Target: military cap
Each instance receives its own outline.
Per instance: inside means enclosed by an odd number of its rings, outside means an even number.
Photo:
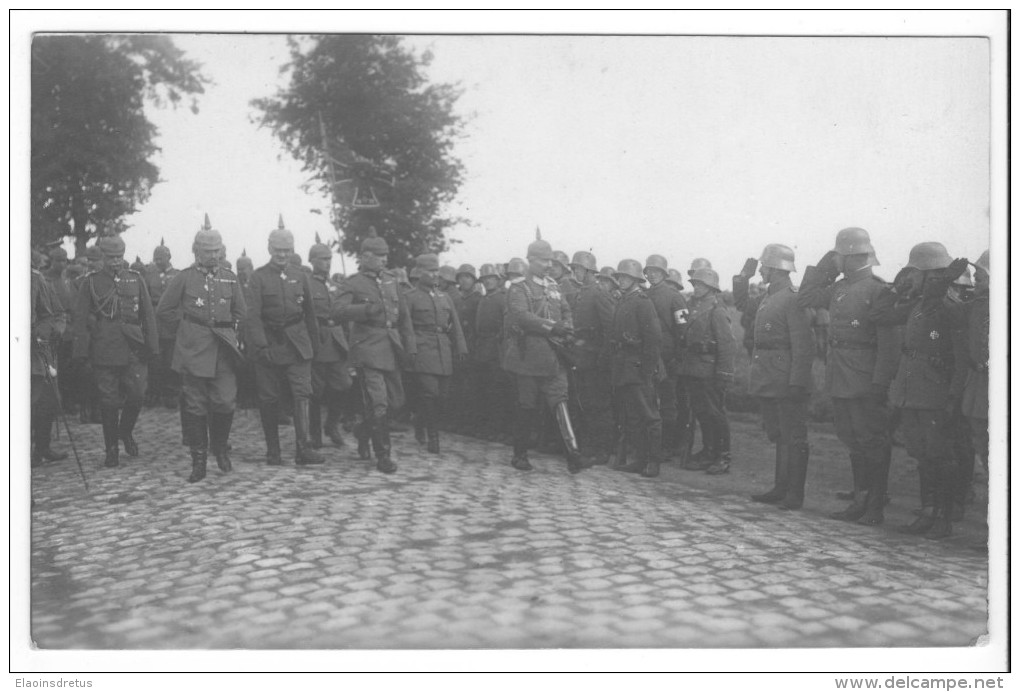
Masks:
[[[542,239],[540,229],[536,226],[536,240],[529,244],[527,251],[528,258],[546,259],[553,260],[553,252],[550,244]]]
[[[606,280],[610,282],[617,287],[620,287],[614,275],[615,271],[612,267],[607,265],[600,269],[598,278]]]
[[[99,260],[103,258],[103,253],[101,249],[98,245],[94,245],[86,248],[85,256],[87,260]]]
[[[641,264],[637,260],[631,259],[624,259],[619,262],[617,269],[613,274],[617,281],[619,276],[627,276],[634,279],[639,282],[644,283],[646,279],[643,274]]]
[[[478,277],[474,266],[465,263],[458,268],[456,272],[456,277],[459,278],[461,274],[466,274],[471,276],[472,278],[477,279]]]
[[[668,272],[668,262],[664,256],[654,254],[647,257],[644,269],[646,271],[650,268],[656,268],[661,270],[665,273]]]
[[[375,227],[371,226],[369,229],[369,234],[362,241],[360,248],[362,253],[370,253],[378,255],[389,255],[389,250],[388,245],[384,239],[378,236]]]
[[[712,264],[708,259],[702,258],[695,258],[692,262],[690,267],[688,271],[688,276],[692,277],[694,272],[699,269],[703,268],[707,268],[712,269]]]
[[[716,291],[720,291],[718,275],[712,268],[702,267],[694,270],[690,277],[691,283],[700,282],[712,289]]]
[[[153,252],[153,258],[154,260],[162,258],[170,259],[171,255],[170,249],[165,245],[164,238],[161,237],[160,245],[156,246]]]
[[[436,254],[428,253],[417,256],[414,267],[420,271],[432,271],[439,270],[441,275],[443,274],[443,270],[451,270],[454,268],[445,266],[441,269],[439,265],[438,257]]]
[[[936,242],[924,242],[916,245],[910,251],[907,267],[922,270],[928,270],[948,267],[952,260],[943,244]]]
[[[444,265],[439,268],[439,276],[445,281],[452,283],[456,283],[456,269],[450,265]]]
[[[309,261],[316,259],[332,259],[332,254],[331,250],[326,244],[317,243],[312,245],[309,251]]]
[[[565,271],[569,270],[570,259],[566,253],[561,251],[553,251],[552,256],[552,261],[560,265]]]
[[[193,250],[220,250],[223,246],[221,234],[216,230],[209,228],[203,228],[196,233],[193,244]]]
[[[123,254],[126,247],[124,241],[117,235],[110,236],[103,236],[98,242],[98,246],[103,255],[114,254]]]
[[[281,214],[278,220],[278,225],[276,229],[272,230],[269,236],[269,247],[271,250],[278,249],[293,249],[295,244],[292,232],[286,229]]]
[[[843,256],[857,254],[869,254],[874,253],[874,249],[871,243],[869,233],[861,228],[851,227],[840,230],[837,234],[834,251]]]
[[[598,270],[597,262],[595,257],[591,252],[585,251],[576,251],[570,263],[571,268],[578,266],[593,272],[597,272]]]
[[[762,266],[792,272],[796,271],[794,263],[794,251],[787,246],[779,244],[767,244],[764,249],[760,259]]]
[[[985,250],[980,256],[978,260],[973,264],[978,268],[982,269],[986,273],[990,275],[990,254],[989,250]]]
[[[672,268],[667,270],[667,276],[665,281],[678,289],[682,289],[683,283],[682,276],[678,270]]]
[[[243,267],[249,268],[253,268],[253,263],[250,257],[247,256],[245,252],[242,252],[242,255],[237,259],[236,264],[238,271]]]
[[[140,258],[140,256],[136,255],[136,259],[130,266],[131,269],[137,272],[145,272],[145,265]]]
[[[522,258],[512,258],[508,263],[506,269],[507,276],[515,275],[518,276],[522,276],[526,274],[528,269],[527,263]]]
[[[479,270],[479,279],[483,279],[489,277],[499,277],[499,272],[496,265],[492,264],[482,264]]]

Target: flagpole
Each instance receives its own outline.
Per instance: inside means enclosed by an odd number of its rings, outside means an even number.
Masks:
[[[338,237],[338,248],[341,260],[341,265],[345,278],[347,274],[345,263],[344,251],[342,243],[343,237],[337,212],[337,208],[339,204],[336,194],[336,187],[337,183],[333,160],[329,148],[328,139],[324,121],[321,111],[319,111],[318,116],[323,147],[324,154],[326,159],[330,184],[331,212],[331,219]]]

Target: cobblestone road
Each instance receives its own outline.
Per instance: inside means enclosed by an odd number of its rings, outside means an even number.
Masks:
[[[730,480],[668,468],[655,482],[601,467],[572,477],[559,459],[535,454],[536,471],[524,475],[509,468],[507,447],[445,434],[443,456],[426,455],[407,433],[394,439],[399,473],[384,477],[348,449],[327,451],[329,462],[321,467],[265,467],[261,432],[254,413],[239,414],[233,437],[235,472],[223,476],[214,467],[198,486],[184,483],[190,465],[174,411],[145,411],[139,430],[142,455],[113,470],[90,470],[93,495],[86,499],[73,461],[33,470],[31,635],[41,648],[405,648],[966,646],[986,631],[987,556],[958,543],[929,541],[825,519],[820,508],[791,513],[752,503]],[[102,464],[100,426],[75,426],[86,466]],[[735,424],[734,457],[753,456],[740,434],[749,424]],[[292,431],[282,429],[284,449],[292,449]]]

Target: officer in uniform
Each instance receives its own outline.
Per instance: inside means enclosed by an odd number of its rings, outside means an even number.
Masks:
[[[60,322],[65,318],[42,273],[34,265],[30,271],[31,339],[30,349],[31,361],[30,369],[31,387],[31,466],[38,466],[44,461],[59,461],[67,458],[67,454],[51,449],[51,433],[58,409],[58,402],[53,389],[57,375],[57,365],[53,356],[53,347],[60,343]]]
[[[369,439],[375,449],[378,470],[384,473],[394,473],[397,469],[390,456],[389,415],[403,407],[405,399],[400,368],[416,351],[416,344],[405,297],[398,287],[396,274],[385,270],[389,249],[384,239],[377,236],[374,230],[362,241],[358,272],[345,281],[334,309],[334,319],[351,323],[349,335],[351,365],[357,368],[365,406],[365,419],[358,428],[359,454],[362,459],[370,458]]]
[[[625,259],[619,262],[615,277],[620,286],[622,296],[615,310],[609,336],[611,359],[611,378],[617,410],[623,413],[625,421],[625,444],[637,452],[636,460],[618,469],[625,472],[638,473],[650,478],[658,476],[662,455],[662,424],[656,397],[658,383],[664,375],[661,357],[662,329],[653,303],[641,288],[644,278],[641,265],[637,260]]]
[[[210,447],[220,470],[228,473],[232,468],[228,450],[237,393],[236,367],[242,360],[237,337],[237,327],[246,317],[246,304],[241,287],[233,272],[220,266],[222,240],[219,231],[203,227],[195,236],[193,247],[195,261],[193,265],[176,273],[164,291],[156,309],[157,321],[175,335],[171,368],[181,376],[181,416],[183,438],[191,453],[192,471],[187,481],[193,483],[205,479],[208,453]]]
[[[807,434],[807,407],[811,391],[814,345],[809,313],[799,304],[797,292],[790,279],[790,273],[795,270],[793,249],[779,244],[768,244],[760,257],[762,282],[768,287],[759,303],[754,323],[754,350],[752,355],[748,393],[759,398],[764,431],[775,446],[775,480],[772,490],[751,496],[752,501],[774,504],[783,509],[795,510],[802,508],[809,453]],[[737,304],[747,304],[750,280],[759,262],[752,258],[747,260],[740,274],[733,277],[733,294]]]
[[[323,425],[322,410],[326,409],[325,431],[332,443],[339,448],[344,446],[341,425],[346,396],[352,386],[347,359],[349,348],[343,326],[334,319],[333,310],[339,299],[340,286],[330,278],[332,253],[329,247],[318,242],[309,249],[309,262],[312,268],[311,284],[314,309],[319,328],[319,342],[312,364],[312,396],[309,407],[310,415],[310,444],[317,449],[322,446]]]
[[[480,280],[486,291],[479,301],[476,312],[473,339],[469,344],[469,354],[478,374],[477,387],[470,393],[476,415],[473,427],[484,436],[493,436],[498,439],[509,433],[507,422],[512,415],[509,383],[507,375],[501,368],[501,346],[503,334],[504,313],[506,308],[506,292],[496,264],[484,264],[479,268]]]
[[[703,266],[691,271],[691,282],[694,288],[694,295],[690,302],[684,349],[680,370],[690,397],[692,411],[701,428],[703,449],[691,456],[686,468],[694,470],[703,470],[712,475],[727,473],[730,465],[730,436],[725,404],[725,392],[732,381],[734,372],[735,342],[726,308],[720,299],[718,274],[712,269]]]
[[[687,302],[680,292],[665,282],[668,275],[668,262],[664,256],[652,255],[646,259],[644,274],[650,285],[647,291],[659,321],[661,333],[660,354],[665,367],[663,376],[656,385],[661,419],[661,438],[663,442],[663,459],[668,459],[674,448],[686,449],[690,428],[690,410],[685,399],[682,407],[677,398],[679,377],[676,353],[676,333],[686,321]]]
[[[581,432],[580,445],[583,456],[596,465],[606,464],[613,448],[614,436],[614,423],[612,413],[612,391],[609,353],[609,335],[612,329],[615,304],[609,293],[601,289],[596,280],[598,268],[594,255],[586,251],[577,251],[569,264],[580,287],[574,298],[573,315],[575,340],[573,346],[573,359],[576,370],[576,398],[581,411],[580,422]]]
[[[60,374],[58,378],[59,389],[62,401],[70,405],[64,413],[73,413],[75,384],[73,377],[74,372],[71,366],[73,350],[73,331],[71,327],[73,320],[73,310],[76,293],[70,279],[65,275],[68,265],[66,251],[58,246],[49,251],[50,263],[43,276],[54,302],[53,307],[56,311],[57,339],[54,343],[55,364]]]
[[[950,284],[966,270],[967,262],[963,259],[951,260],[944,246],[936,242],[924,242],[912,247],[907,266],[897,277],[892,287],[882,292],[873,304],[873,319],[880,324],[905,324],[903,347],[896,376],[889,388],[889,403],[901,410],[901,424],[908,452],[920,465],[922,508],[917,520],[900,530],[910,534],[926,534],[927,538],[940,539],[951,534],[951,515],[956,491],[957,469],[949,426],[951,414],[961,403],[953,398],[961,389],[953,381],[966,375],[962,355],[954,337],[959,326],[946,299]]]
[[[276,229],[270,233],[268,244],[270,262],[254,271],[249,282],[249,302],[245,328],[245,340],[248,356],[254,360],[261,421],[267,446],[267,464],[282,465],[279,436],[280,402],[288,390],[292,401],[296,448],[296,464],[323,464],[323,456],[309,445],[309,400],[312,394],[311,365],[320,340],[318,324],[315,313],[310,276],[289,262],[295,248],[293,234],[284,227],[282,217]]]
[[[431,453],[439,454],[438,421],[442,410],[449,398],[451,377],[454,371],[454,359],[463,360],[467,355],[467,346],[457,313],[448,295],[436,289],[439,266],[438,257],[433,254],[423,254],[416,259],[418,274],[417,286],[410,291],[405,296],[413,327],[417,353],[410,359],[408,370],[416,382],[417,406],[416,420],[422,424],[427,434],[427,450]]]
[[[455,362],[451,397],[453,405],[448,413],[455,428],[460,428],[471,434],[476,433],[475,426],[478,410],[470,407],[479,384],[479,377],[475,363],[465,358]],[[477,273],[475,267],[469,264],[462,264],[456,271],[457,287],[455,291],[458,295],[458,316],[466,343],[470,345],[474,339],[475,321],[478,305],[482,297],[482,292],[477,282]]]
[[[84,280],[76,301],[74,356],[75,360],[89,359],[97,382],[106,453],[105,466],[116,467],[119,463],[119,442],[123,441],[126,454],[133,457],[140,453],[133,436],[133,430],[143,404],[148,374],[147,362],[159,356],[159,343],[154,311],[143,276],[126,267],[124,260],[125,243],[117,236],[106,236],[98,242],[103,255],[103,270],[88,274]]]
[[[177,407],[181,389],[180,376],[172,369],[171,362],[175,352],[174,343],[176,329],[167,323],[158,323],[160,346],[160,359],[152,364],[149,393],[150,405],[162,401],[163,405],[169,408]],[[154,308],[158,305],[165,290],[178,273],[178,269],[171,267],[171,253],[161,237],[160,245],[153,250],[153,263],[145,270],[144,279]],[[211,225],[206,214],[202,230],[211,230]]]
[[[967,361],[967,369],[961,401],[962,412],[969,422],[976,451],[987,473],[988,467],[988,388],[989,332],[990,323],[989,308],[990,254],[986,249],[975,264],[974,279],[975,287],[972,300],[967,304],[964,339]]]
[[[565,448],[568,468],[571,473],[581,472],[586,466],[580,455],[567,405],[568,397],[567,371],[549,338],[561,340],[569,338],[573,332],[570,308],[555,282],[547,276],[552,260],[552,247],[536,233],[537,239],[528,246],[527,275],[512,280],[507,295],[507,311],[504,329],[506,345],[502,367],[515,376],[518,408],[514,435],[512,467],[526,472],[532,468],[526,452],[533,431],[537,431],[540,397],[544,397],[547,404],[554,413]]]
[[[834,249],[806,271],[798,297],[799,304],[805,308],[827,308],[829,315],[829,350],[826,366],[825,389],[832,402],[834,423],[837,435],[849,452],[854,485],[852,503],[844,510],[831,514],[833,518],[870,525],[883,523],[891,455],[890,414],[887,403],[891,368],[882,365],[879,359],[899,356],[886,343],[896,338],[892,328],[878,326],[872,318],[872,310],[878,297],[886,290],[886,284],[872,273],[877,262],[868,232],[859,228],[845,228],[837,234]]]

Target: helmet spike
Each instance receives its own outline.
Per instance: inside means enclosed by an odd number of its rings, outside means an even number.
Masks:
[[[161,236],[160,246],[166,247],[165,246],[165,244],[164,237]]]
[[[535,235],[535,239],[538,240],[542,240],[541,232],[539,227],[536,225]]]
[[[211,230],[212,228],[208,213],[205,213],[204,218],[204,223],[201,230]]]
[[[315,243],[318,244],[322,244],[322,242],[318,232],[315,232]]]
[[[247,257],[246,253],[246,249],[244,247],[242,250],[242,257]]]
[[[286,229],[285,228],[284,222],[282,217],[282,213],[280,213],[278,219],[278,229],[282,230]]]

